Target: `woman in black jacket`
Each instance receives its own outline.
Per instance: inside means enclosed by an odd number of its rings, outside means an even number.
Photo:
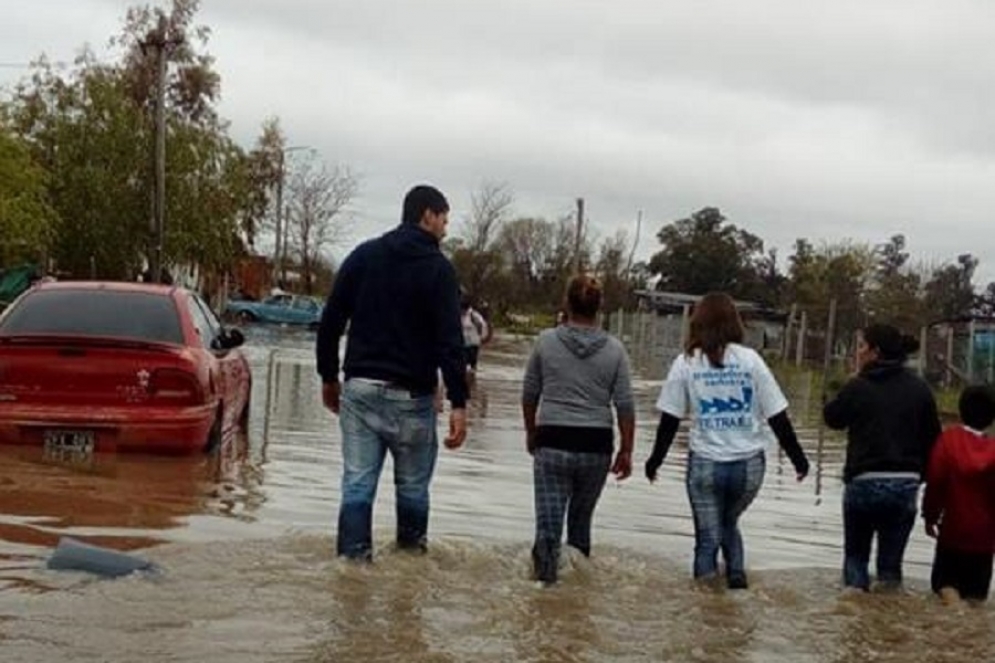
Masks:
[[[824,409],[824,420],[830,428],[847,431],[848,444],[843,479],[844,553],[843,582],[846,587],[868,590],[871,583],[868,570],[872,539],[877,536],[877,577],[879,582],[892,586],[901,585],[903,555],[916,517],[918,492],[930,451],[941,430],[934,397],[928,385],[904,366],[909,354],[918,350],[919,342],[889,325],[874,324],[859,332],[856,349],[856,374]]]

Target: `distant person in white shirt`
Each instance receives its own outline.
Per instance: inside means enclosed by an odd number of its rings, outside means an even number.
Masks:
[[[646,477],[653,482],[677,431],[681,417],[691,417],[686,486],[693,513],[695,533],[694,578],[709,579],[718,576],[718,553],[721,548],[725,564],[726,583],[730,589],[745,589],[748,585],[745,570],[745,555],[738,520],[759,492],[765,470],[765,447],[769,437],[762,423],[767,422],[794,466],[799,482],[808,474],[809,464],[787,415],[788,403],[770,370],[757,352],[743,345],[744,328],[733,300],[727,294],[711,293],[696,304],[691,320],[687,350],[674,360],[656,403],[661,417],[652,454],[645,464]]]
[[[469,298],[464,297],[461,302],[461,314],[466,363],[469,371],[476,372],[479,356],[480,347],[491,339],[492,333],[489,325],[484,317],[472,307]]]

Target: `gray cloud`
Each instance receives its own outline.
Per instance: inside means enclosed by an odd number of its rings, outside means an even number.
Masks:
[[[554,217],[572,210],[574,197],[583,195],[601,236],[631,225],[639,208],[648,222],[641,253],[655,249],[649,232],[704,205],[719,205],[729,218],[787,252],[794,238],[880,240],[904,231],[913,251],[936,261],[970,250],[982,260],[981,278],[995,278],[995,245],[987,216],[995,206],[995,129],[986,114],[995,104],[994,7],[981,0],[807,3],[767,0],[746,3],[548,0],[386,2],[205,0],[201,20],[214,30],[211,47],[223,77],[222,111],[241,140],[251,142],[265,116],[279,115],[292,143],[314,146],[329,160],[348,163],[365,175],[355,239],[393,225],[403,190],[417,181],[430,180],[449,192],[458,213],[467,207],[470,190],[483,179],[507,180],[517,192],[517,211]],[[29,58],[40,50],[70,52],[85,40],[100,45],[116,30],[127,1],[49,2],[14,7],[12,29],[0,26],[0,60]]]

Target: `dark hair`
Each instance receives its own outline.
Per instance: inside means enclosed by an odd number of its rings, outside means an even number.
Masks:
[[[960,394],[958,406],[961,421],[966,425],[977,430],[986,430],[995,420],[995,395],[990,388],[979,385],[973,385],[965,388]]]
[[[716,292],[705,295],[695,306],[690,321],[690,332],[686,350],[690,355],[696,349],[700,349],[707,357],[710,364],[721,369],[725,348],[730,343],[742,343],[745,335],[743,324],[734,302],[730,296],[724,293]]]
[[[412,188],[406,195],[403,202],[402,223],[419,224],[427,209],[436,214],[441,214],[450,211],[448,202],[444,195],[437,188],[427,185],[419,185]]]
[[[866,344],[873,350],[877,351],[880,359],[887,361],[904,362],[909,355],[918,351],[920,345],[917,338],[900,332],[896,327],[886,324],[873,324],[863,329],[861,333]]]
[[[589,319],[595,318],[600,308],[602,299],[602,288],[598,280],[593,277],[585,275],[577,275],[572,278],[568,285],[566,293],[566,305],[570,314]]]

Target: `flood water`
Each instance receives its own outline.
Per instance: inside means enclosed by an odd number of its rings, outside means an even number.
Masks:
[[[333,556],[340,470],[339,435],[335,419],[320,407],[309,335],[261,328],[250,330],[246,349],[255,373],[250,434],[229,441],[219,457],[175,459],[107,455],[76,466],[45,458],[39,450],[0,447],[0,662],[20,661],[706,661],[995,661],[995,611],[990,607],[942,606],[926,589],[932,545],[917,526],[907,556],[908,589],[902,594],[849,595],[839,592],[841,442],[827,439],[818,469],[804,484],[796,484],[789,463],[772,448],[763,492],[743,520],[752,588],[742,593],[698,586],[689,580],[693,529],[683,483],[683,443],[676,444],[656,486],[637,475],[622,483],[610,479],[596,514],[592,559],[566,555],[559,586],[543,590],[529,579],[532,526],[531,459],[525,452],[517,400],[528,340],[502,339],[485,350],[470,409],[471,434],[462,451],[441,451],[434,485],[429,555],[418,558],[391,550],[393,507],[390,464],[386,468],[376,515],[378,553],[371,567],[340,562]],[[44,569],[44,562],[62,534],[141,554],[163,567],[162,575],[109,580]],[[656,382],[640,382],[636,465],[639,470],[652,444]],[[817,431],[804,423],[799,434],[815,460]]]

